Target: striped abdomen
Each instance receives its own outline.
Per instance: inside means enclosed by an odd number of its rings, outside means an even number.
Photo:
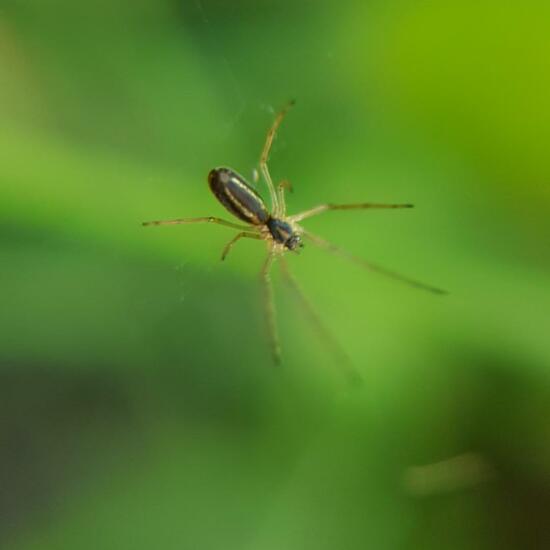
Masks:
[[[243,221],[255,225],[261,225],[266,223],[270,216],[266,206],[259,194],[248,185],[242,176],[228,168],[215,168],[209,173],[208,178],[210,189],[227,210]]]

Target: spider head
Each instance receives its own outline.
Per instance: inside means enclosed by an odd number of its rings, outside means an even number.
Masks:
[[[281,219],[274,218],[270,218],[266,224],[275,242],[282,244],[288,249],[292,251],[296,251],[303,246],[300,235],[294,229],[290,223]]]
[[[286,248],[292,251],[299,252],[300,249],[304,246],[301,237],[297,233],[293,233],[284,244]]]

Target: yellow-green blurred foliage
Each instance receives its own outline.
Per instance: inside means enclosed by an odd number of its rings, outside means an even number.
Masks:
[[[2,0],[0,7],[0,335],[0,546],[18,550],[137,549],[244,550],[548,548],[550,535],[550,6],[547,2],[457,1],[127,0]],[[208,191],[206,176],[212,166],[228,165],[251,178],[273,113],[291,97],[298,102],[283,124],[271,156],[272,175],[293,182],[288,209],[293,213],[322,202],[414,202],[415,210],[329,213],[303,225],[363,257],[451,291],[445,298],[405,287],[309,246],[288,261],[299,282],[364,379],[362,388],[348,387],[336,360],[274,271],[284,362],[278,369],[271,364],[257,273],[266,252],[262,242],[240,241],[223,265],[218,257],[233,231],[217,226],[140,227],[141,220],[227,214]]]

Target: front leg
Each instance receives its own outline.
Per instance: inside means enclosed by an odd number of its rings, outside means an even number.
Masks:
[[[263,287],[263,295],[267,327],[269,336],[273,361],[278,365],[281,361],[281,352],[276,320],[275,304],[270,272],[275,256],[273,249],[270,249],[266,260],[261,271],[261,276]]]

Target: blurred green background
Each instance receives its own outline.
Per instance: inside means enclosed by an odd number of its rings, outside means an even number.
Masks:
[[[0,547],[20,550],[81,549],[418,549],[549,548],[550,536],[550,7],[548,2],[453,1],[132,0],[2,0],[0,7],[0,211],[1,215],[0,402]],[[227,214],[207,189],[206,175],[213,166],[228,165],[251,178],[273,113],[292,97],[297,100],[276,141],[270,162],[274,179],[291,179],[290,213],[324,202],[414,202],[415,210],[329,213],[303,225],[363,257],[451,291],[441,298],[390,281],[310,247],[289,259],[294,274],[365,380],[363,387],[351,388],[275,270],[274,278],[284,357],[281,368],[272,366],[265,334],[257,273],[265,254],[264,244],[242,240],[222,265],[218,256],[234,232],[219,226],[140,227],[141,220]]]

